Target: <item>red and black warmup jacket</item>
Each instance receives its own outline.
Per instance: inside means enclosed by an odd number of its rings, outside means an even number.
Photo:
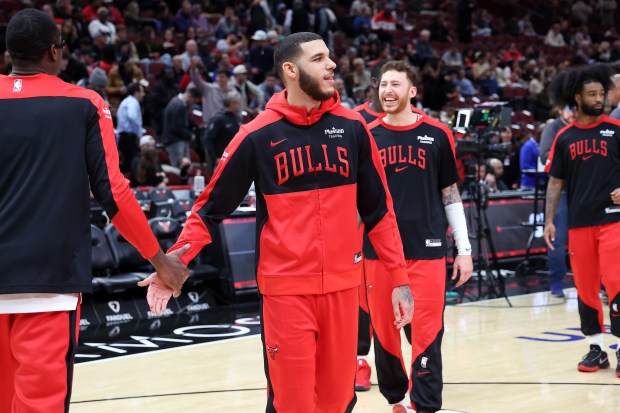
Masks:
[[[611,192],[620,187],[620,121],[603,114],[598,122],[587,125],[583,125],[573,122],[559,131],[554,141],[544,170],[556,178],[565,180],[568,206],[568,227],[573,228],[602,225],[620,221],[620,206],[613,203],[611,199]]]
[[[90,189],[124,237],[137,248],[144,257],[151,258],[158,252],[159,246],[126,180],[120,172],[117,148],[110,112],[102,98],[94,92],[66,83],[58,78],[44,74],[29,76],[0,76],[0,168],[0,294],[25,293],[74,293],[91,291]]]
[[[421,116],[416,123],[406,126],[395,126],[384,123],[384,118],[375,119],[369,126],[377,144],[381,161],[386,173],[388,185],[391,192],[406,259],[437,259],[445,257],[447,252],[446,234],[447,222],[441,194],[442,189],[458,182],[459,178],[456,166],[454,137],[448,127],[442,123],[427,116]],[[369,259],[377,259],[377,253],[365,237],[364,248],[364,256]]]
[[[187,263],[211,240],[214,229],[221,220],[235,210],[254,180],[257,194],[257,279],[260,292],[266,295],[298,295],[326,293],[359,286],[362,267],[361,248],[356,208],[360,214],[378,254],[390,273],[394,286],[407,284],[402,246],[385,177],[374,141],[360,115],[342,106],[337,94],[308,114],[304,108],[288,105],[285,91],[271,97],[264,112],[251,122],[242,126],[227,148],[209,185],[196,202],[179,239],[171,251],[190,242],[191,248],[181,259]]]

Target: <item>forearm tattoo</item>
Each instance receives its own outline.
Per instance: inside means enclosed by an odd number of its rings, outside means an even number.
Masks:
[[[552,222],[560,201],[563,184],[563,180],[554,177],[550,177],[549,179],[546,196],[545,222]]]
[[[444,206],[446,206],[455,203],[461,202],[461,198],[456,184],[453,184],[450,186],[442,189],[442,202]]]

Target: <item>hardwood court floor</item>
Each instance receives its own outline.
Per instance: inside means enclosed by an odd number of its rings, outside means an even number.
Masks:
[[[607,333],[604,338],[613,368],[595,373],[578,373],[576,365],[589,346],[579,330],[575,289],[567,289],[567,301],[550,297],[549,293],[537,293],[509,298],[514,306],[510,309],[503,298],[447,308],[445,313],[444,360],[444,409],[471,413],[620,412],[620,380],[614,373],[616,358],[611,347],[617,340]],[[263,412],[266,395],[259,336],[199,345],[81,364],[76,366],[71,413],[176,412]],[[357,413],[391,412],[377,389],[374,385],[369,392],[358,393]],[[406,355],[410,352],[405,340]],[[373,371],[373,384],[377,380]]]

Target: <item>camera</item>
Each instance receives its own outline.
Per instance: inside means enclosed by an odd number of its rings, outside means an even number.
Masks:
[[[463,137],[456,140],[456,156],[461,157],[467,155],[478,155],[486,158],[491,157],[500,157],[509,153],[511,149],[511,143],[499,143],[499,134],[500,128],[511,125],[512,108],[504,105],[508,102],[487,102],[470,108],[459,109],[456,113],[453,128],[456,133]]]

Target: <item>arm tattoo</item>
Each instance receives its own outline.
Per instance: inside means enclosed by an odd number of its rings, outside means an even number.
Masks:
[[[450,205],[451,204],[461,202],[461,200],[458,189],[456,185],[457,184],[453,184],[448,187],[441,189],[442,195],[442,202],[444,206]]]
[[[408,285],[406,285],[398,287],[402,295],[406,300],[408,304],[412,305],[413,304],[413,300],[410,289]]]
[[[553,222],[553,219],[558,207],[560,201],[561,193],[563,185],[563,180],[554,177],[550,177],[549,179],[546,196],[546,200],[545,221],[549,223]]]

